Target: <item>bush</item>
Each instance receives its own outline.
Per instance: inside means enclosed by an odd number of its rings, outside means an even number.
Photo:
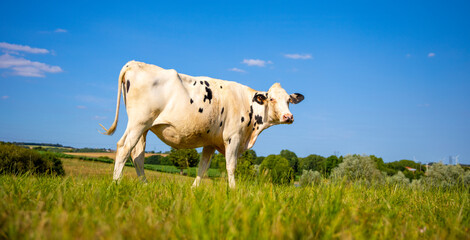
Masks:
[[[452,187],[465,186],[470,186],[470,172],[466,171],[459,165],[445,165],[441,163],[435,163],[430,167],[426,174],[428,174],[422,179],[422,183],[427,186],[436,187],[448,188]]]
[[[410,184],[410,182],[408,178],[402,173],[404,172],[398,171],[398,173],[390,177],[388,175],[386,178],[386,182],[390,184],[395,185],[406,186]]]
[[[28,172],[35,174],[47,174],[64,175],[65,172],[62,166],[62,162],[54,154],[50,153],[44,153],[40,154],[39,152],[21,147],[12,144],[6,143],[0,143],[0,174],[22,174]]]
[[[300,186],[312,186],[321,182],[321,174],[317,171],[307,170],[303,170],[303,172],[299,180]]]
[[[383,180],[383,176],[377,167],[375,162],[369,156],[365,155],[346,155],[342,163],[340,163],[338,167],[334,169],[330,177],[335,180],[342,179],[344,178],[347,181],[361,181],[369,183],[375,182],[379,182]]]
[[[269,155],[264,159],[259,168],[261,173],[266,174],[273,183],[280,183],[278,184],[288,183],[292,182],[294,174],[293,170],[290,166],[288,160],[281,156],[277,155]]]

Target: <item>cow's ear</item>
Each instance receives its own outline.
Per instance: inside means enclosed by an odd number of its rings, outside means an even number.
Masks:
[[[289,102],[294,103],[292,104],[296,104],[304,100],[304,96],[302,94],[298,93],[293,93],[295,94],[291,94],[290,97]]]
[[[258,104],[263,105],[267,98],[265,95],[256,93],[253,98],[253,101],[257,102]]]

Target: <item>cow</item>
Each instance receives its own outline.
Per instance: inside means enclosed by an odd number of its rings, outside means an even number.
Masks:
[[[236,188],[234,173],[239,155],[254,145],[260,133],[273,125],[293,123],[294,118],[289,109],[289,103],[297,104],[303,100],[304,96],[298,93],[288,95],[278,82],[273,84],[267,92],[257,91],[239,83],[206,77],[195,77],[179,73],[173,69],[164,69],[155,65],[135,61],[131,61],[123,66],[119,76],[116,112],[114,121],[109,129],[100,124],[104,130],[103,134],[111,135],[115,132],[118,121],[121,95],[122,95],[128,116],[128,123],[124,134],[118,142],[113,177],[115,181],[120,180],[125,163],[130,155],[133,160],[137,174],[146,183],[144,171],[144,157],[147,133],[150,129],[161,141],[174,148],[179,149],[203,147],[202,154],[196,178],[192,187],[197,187],[208,168],[213,154],[217,150],[225,156],[229,187]]]

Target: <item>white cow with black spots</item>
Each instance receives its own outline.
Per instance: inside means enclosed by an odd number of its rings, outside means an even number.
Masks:
[[[198,173],[193,186],[198,186],[209,165],[212,156],[216,149],[226,157],[229,186],[235,188],[234,173],[239,155],[253,146],[259,134],[271,126],[279,124],[291,124],[294,120],[293,116],[289,110],[289,103],[299,103],[304,99],[303,95],[296,93],[290,95],[276,82],[267,92],[257,91],[236,82],[220,80],[207,77],[194,77],[179,73],[172,69],[166,69],[153,65],[134,61],[130,61],[122,68],[118,81],[118,93],[115,120],[110,128],[104,134],[110,135],[114,133],[118,121],[121,91],[124,99],[128,116],[128,124],[125,132],[117,144],[117,149],[113,179],[118,181],[121,177],[124,165],[130,155],[133,159],[137,174],[142,180],[146,181],[144,173],[144,156],[147,134],[149,130],[156,134],[165,144],[178,149],[203,147]]]

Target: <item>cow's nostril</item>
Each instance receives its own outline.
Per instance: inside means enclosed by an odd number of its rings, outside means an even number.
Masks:
[[[283,117],[283,121],[288,122],[292,122],[293,120],[293,115],[291,114],[284,114]]]

